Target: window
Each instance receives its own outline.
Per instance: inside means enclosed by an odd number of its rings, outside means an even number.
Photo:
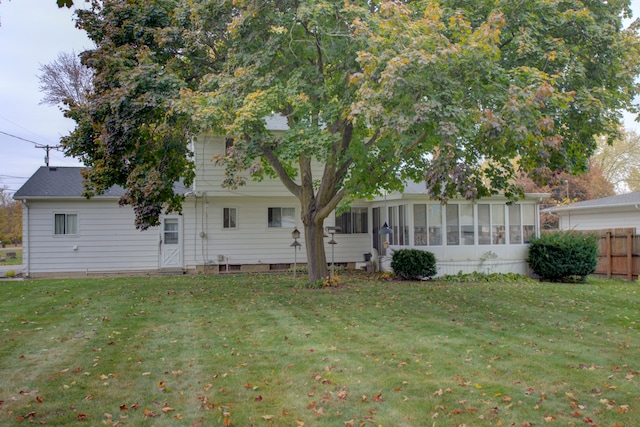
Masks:
[[[398,244],[398,240],[397,213],[397,207],[391,206],[387,209],[388,213],[387,217],[388,221],[387,225],[392,229],[393,233],[387,237],[390,239],[387,241],[391,244],[396,245]]]
[[[523,243],[530,243],[531,238],[535,236],[536,231],[535,210],[535,206],[532,204],[523,204],[522,207],[523,229]]]
[[[368,232],[368,209],[364,207],[352,207],[352,208],[335,217],[335,227],[341,227],[341,233],[346,234],[363,234]]]
[[[268,228],[295,228],[295,208],[275,208],[268,208]]]
[[[54,214],[54,235],[76,235],[78,231],[78,214]]]
[[[399,224],[398,243],[400,245],[409,245],[409,228],[407,218],[407,205],[399,205],[398,208],[398,226]]]
[[[230,150],[234,147],[234,140],[231,138],[226,138],[225,141],[225,155],[229,156],[228,155],[230,154]]]
[[[414,246],[437,246],[442,245],[442,205],[438,204],[416,204],[413,206],[414,218]]]
[[[521,213],[521,206],[516,204],[508,206],[509,218],[509,244],[518,244],[522,243]]]
[[[463,245],[474,245],[474,220],[473,205],[469,204],[461,204],[459,207],[461,230],[462,242]]]
[[[427,235],[427,205],[423,204],[416,204],[413,206],[414,216],[414,246],[425,246],[428,244]]]
[[[178,219],[172,218],[166,218],[164,221],[164,245],[175,245],[179,243],[179,226]]]
[[[450,204],[446,206],[446,217],[447,239],[447,245],[460,245],[459,219],[458,204]]]
[[[488,245],[492,244],[491,235],[491,224],[490,220],[491,204],[477,204],[478,226],[478,245]]]
[[[505,206],[501,204],[492,205],[492,238],[494,244],[505,244]]]
[[[428,245],[433,246],[437,246],[442,245],[442,214],[443,206],[439,204],[435,204],[431,205],[427,205],[427,218],[429,230],[428,239]]]
[[[237,209],[235,208],[223,208],[223,228],[226,229],[236,228],[237,226]]]

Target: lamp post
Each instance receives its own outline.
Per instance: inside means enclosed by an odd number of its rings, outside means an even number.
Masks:
[[[302,245],[296,240],[300,237],[300,233],[296,226],[292,232],[291,234],[294,241],[294,242],[289,246],[294,248],[294,280],[296,280],[297,276],[297,251],[300,249],[298,248]]]
[[[393,232],[392,228],[388,225],[386,221],[385,221],[384,225],[378,231],[379,236],[380,235],[384,235],[389,236],[394,233]],[[385,240],[382,245],[383,245],[385,257],[387,252],[387,248],[389,244],[388,237],[386,237]],[[379,258],[378,263],[379,265],[377,266],[379,271],[381,271],[381,261]]]
[[[331,235],[331,240],[327,243],[331,245],[331,267],[329,279],[331,282],[331,279],[334,275],[334,246],[338,243],[334,240],[334,236],[335,232],[339,232],[341,231],[341,227],[337,226],[328,226],[330,227],[326,227],[326,231]]]

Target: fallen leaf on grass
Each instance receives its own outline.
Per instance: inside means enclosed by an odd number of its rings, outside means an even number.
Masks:
[[[263,415],[261,418],[267,421],[269,421],[273,419],[273,415]]]
[[[628,412],[630,408],[629,405],[620,405],[616,412],[620,414],[623,414]]]
[[[145,418],[157,417],[159,415],[146,408],[143,411]]]

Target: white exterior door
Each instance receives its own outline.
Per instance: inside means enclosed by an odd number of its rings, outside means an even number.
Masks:
[[[182,226],[181,217],[177,216],[163,218],[162,226],[161,245],[161,261],[160,266],[162,269],[173,268],[183,268],[183,253],[182,249],[183,245],[182,232]]]

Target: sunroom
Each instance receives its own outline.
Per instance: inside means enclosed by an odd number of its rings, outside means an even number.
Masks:
[[[437,257],[438,275],[477,272],[491,273],[495,272],[528,274],[527,260],[529,239],[539,234],[539,204],[546,194],[527,194],[523,200],[511,203],[505,197],[497,196],[476,201],[452,200],[445,205],[431,199],[424,188],[415,184],[407,187],[404,193],[389,194],[372,204],[371,216],[373,225],[372,244],[374,251],[379,257],[378,261],[381,270],[390,270],[390,262],[393,251],[405,248],[412,248],[430,251]]]

